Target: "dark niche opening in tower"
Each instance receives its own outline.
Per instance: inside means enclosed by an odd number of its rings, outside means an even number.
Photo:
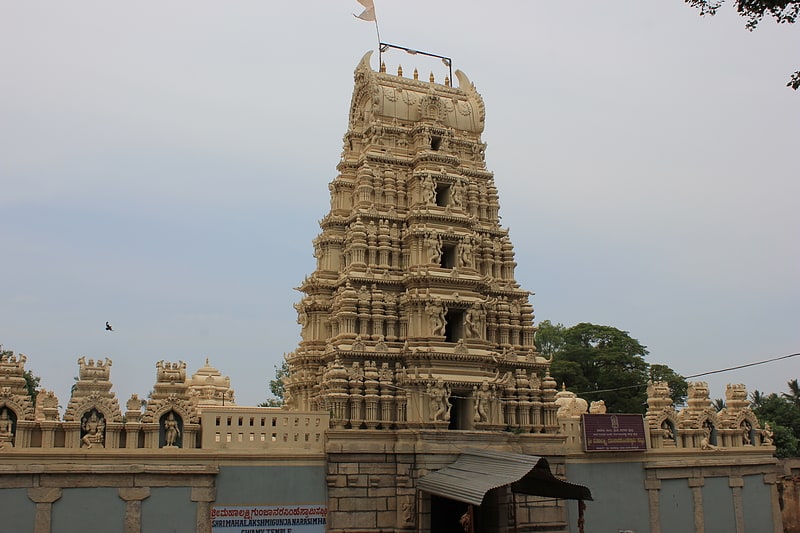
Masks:
[[[450,269],[455,268],[456,262],[457,248],[455,244],[443,243],[442,248],[441,267],[446,269]]]
[[[440,149],[442,141],[442,137],[438,136],[432,136],[431,139],[431,149],[435,151],[437,151]]]
[[[446,316],[445,337],[445,341],[450,342],[457,342],[464,337],[464,311],[457,309],[455,310],[448,310]]]
[[[442,207],[449,205],[451,198],[451,186],[448,184],[439,184],[436,189],[436,205]]]

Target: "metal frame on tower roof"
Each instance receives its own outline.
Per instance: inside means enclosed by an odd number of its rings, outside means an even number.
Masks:
[[[388,49],[391,48],[402,50],[411,55],[423,55],[436,58],[441,59],[444,65],[448,67],[449,71],[449,79],[453,80],[452,65],[452,59],[448,57],[418,50],[402,46],[381,42],[379,42],[379,65],[382,65],[382,53]]]

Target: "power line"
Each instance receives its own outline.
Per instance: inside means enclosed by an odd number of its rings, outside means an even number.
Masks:
[[[786,355],[736,366],[729,367],[700,373],[687,376],[681,376],[686,380],[699,377],[715,374],[727,372],[740,369],[764,364],[800,356],[800,352]],[[639,388],[647,385],[647,383],[640,384],[632,385],[622,387],[577,393],[579,395],[588,395],[609,392],[613,392],[635,388]]]
[[[800,356],[800,352],[773,358],[755,362],[721,369],[687,376],[683,379],[688,379],[719,373],[725,372],[768,363],[793,357]]]

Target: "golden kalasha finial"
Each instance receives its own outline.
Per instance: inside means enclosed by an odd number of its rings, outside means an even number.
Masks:
[[[414,80],[418,80],[419,78],[419,74],[417,69],[415,67],[413,74],[413,78]]]
[[[449,87],[450,85],[450,80],[449,76],[446,76],[445,79],[445,86]]]
[[[386,71],[386,67],[385,62],[381,62],[380,68],[380,72],[385,73]]]
[[[402,65],[398,65],[397,74],[400,77],[404,76],[403,75],[403,70]]]
[[[435,81],[434,75],[433,72],[431,72],[429,78],[430,83],[434,83]]]

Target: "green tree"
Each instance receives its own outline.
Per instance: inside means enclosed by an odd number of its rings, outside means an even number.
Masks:
[[[792,404],[796,408],[800,409],[800,384],[798,383],[798,379],[793,379],[788,382],[787,385],[789,389],[790,393],[783,393],[782,396],[784,398]]]
[[[734,0],[734,4],[739,14],[747,19],[745,26],[748,30],[753,31],[765,16],[771,17],[778,23],[794,24],[800,14],[800,0]],[[726,0],[684,0],[687,4],[700,10],[700,15],[714,15]],[[800,71],[796,71],[791,76],[787,86],[797,90],[800,86]]]
[[[22,374],[26,381],[26,388],[27,392],[31,399],[31,402],[35,405],[41,378],[38,376],[34,375],[32,371],[27,370]]]
[[[788,382],[790,393],[777,394],[773,393],[765,395],[755,390],[752,395],[753,400],[758,399],[758,402],[752,400],[751,407],[758,418],[763,428],[769,422],[774,434],[773,438],[777,457],[795,457],[800,455],[800,405],[796,403],[793,394],[796,390],[797,380],[795,379]]]
[[[763,405],[765,399],[765,395],[759,391],[756,390],[751,393],[751,408],[754,410]]]
[[[646,384],[649,379],[668,381],[680,403],[686,398],[686,381],[666,365],[649,365],[644,359],[648,352],[645,346],[625,332],[614,327],[583,323],[567,328],[560,324],[553,325],[550,321],[542,321],[539,326],[536,337],[537,348],[544,354],[552,355],[551,374],[557,382],[565,384],[567,388],[588,400],[603,399],[609,412],[626,413],[644,413],[646,409]]]
[[[275,378],[269,381],[269,388],[273,398],[269,398],[264,402],[258,405],[262,407],[280,407],[284,405],[284,396],[285,386],[283,380],[289,373],[288,363],[284,360],[280,366],[276,365],[275,367]]]
[[[543,320],[539,325],[535,338],[535,342],[537,347],[537,351],[544,356],[548,357],[559,351],[563,348],[565,341],[565,333],[566,329],[563,324],[558,324],[554,325],[548,320]]]

